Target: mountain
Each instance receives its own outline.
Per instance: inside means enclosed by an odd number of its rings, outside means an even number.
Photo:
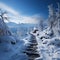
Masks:
[[[24,24],[26,23],[17,24],[13,22],[9,22],[8,24],[7,22],[8,27],[9,27],[13,34],[19,36],[20,38],[24,37],[22,38],[26,37],[28,32],[32,31],[34,27],[37,27],[37,24]]]
[[[25,23],[17,24],[13,22],[8,22],[10,23],[5,23],[10,27],[18,27],[16,26],[24,27],[22,26],[27,27],[37,26],[37,24],[30,24],[26,23],[28,24]]]

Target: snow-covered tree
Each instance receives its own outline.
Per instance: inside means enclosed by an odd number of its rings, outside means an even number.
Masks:
[[[54,9],[52,4],[48,6],[49,10],[49,18],[48,18],[50,29],[54,28],[52,27],[56,25],[53,24],[55,24],[56,16],[55,9]]]
[[[3,21],[4,19],[8,20],[8,18],[6,14],[7,14],[7,12],[2,10],[1,8],[0,11],[0,17]]]
[[[2,10],[1,8],[0,11],[0,35],[11,35],[11,32],[8,27],[5,23],[4,20],[8,20],[8,18],[5,14],[8,12]]]

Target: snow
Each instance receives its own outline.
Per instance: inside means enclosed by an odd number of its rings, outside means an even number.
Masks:
[[[43,54],[45,56],[45,58],[47,58],[46,60],[50,59],[49,60],[52,60],[52,58],[59,58],[60,55],[59,54],[58,52],[54,53],[55,51],[58,51],[57,49],[59,49],[60,50],[59,48],[60,48],[60,45],[59,45],[60,44],[60,37],[59,36],[58,37],[47,38],[47,35],[45,35],[45,33],[44,34],[40,33],[41,34],[43,35],[37,36],[38,46],[40,48],[38,50],[42,52],[41,54]],[[41,39],[41,37],[43,37],[43,36],[46,38]],[[45,55],[45,54],[48,54],[48,55]],[[50,56],[47,56],[50,55]],[[51,57],[52,54],[52,57]],[[46,51],[48,51],[46,52]],[[49,52],[47,53],[47,52]],[[39,37],[40,37],[40,38]],[[43,51],[43,52],[42,51]],[[60,52],[60,51],[59,52]],[[48,58],[49,57],[49,58]]]
[[[31,32],[31,34],[35,35],[38,43],[38,49],[37,49],[42,57],[42,59],[48,60],[49,59],[50,60],[55,59],[59,59],[60,54],[60,44],[59,46],[60,42],[60,38],[58,34],[58,36],[51,36],[51,34],[53,34],[51,29],[47,28],[49,29],[46,29],[42,31],[38,31],[35,33]],[[36,58],[36,60],[39,60],[40,56],[39,58]],[[57,52],[55,52],[56,50]],[[58,51],[59,51],[59,52],[58,52]]]
[[[4,52],[1,52],[0,57],[1,60],[5,60],[6,59],[6,60],[14,60],[17,59],[20,60],[20,59],[24,59],[24,58],[27,59],[27,56],[25,54],[22,53],[22,51],[24,49],[24,46],[23,43],[21,41],[15,45],[16,45],[12,46],[10,44],[12,50],[9,51],[7,52],[4,51]],[[3,58],[3,56],[5,57]],[[21,44],[21,45],[20,44]],[[20,46],[19,45],[20,45]],[[22,47],[21,47],[22,46]],[[24,56],[24,57],[23,56]],[[22,58],[23,57],[23,58]]]
[[[5,24],[4,19],[3,21],[0,17],[0,60],[18,60],[16,59],[21,60],[25,60],[26,59],[27,60],[27,58],[26,54],[23,53],[23,51],[25,48],[24,41],[17,38],[18,37],[13,36],[7,25]]]
[[[13,34],[10,30],[8,26],[5,24],[4,19],[1,19],[1,16],[0,19],[0,60],[28,60],[28,55],[26,54],[28,52],[30,54],[34,53],[39,54],[39,57],[34,59],[35,60],[41,60],[39,59],[44,60],[52,60],[57,59],[55,60],[59,59],[60,60],[60,33],[59,35],[60,32],[59,31],[60,29],[57,29],[60,27],[58,23],[59,22],[56,15],[56,20],[55,18],[55,13],[54,15],[55,12],[52,4],[51,6],[50,4],[49,9],[49,18],[48,19],[50,24],[49,25],[47,28],[43,30],[44,27],[41,26],[42,29],[40,31],[40,28],[35,28],[34,26],[34,28],[30,33],[30,30],[26,32],[28,33],[27,36],[24,37],[26,38],[20,39],[22,37],[19,37],[20,33],[19,32],[23,31],[22,30],[18,30],[17,34],[18,32],[18,35],[17,36],[15,35],[11,35]],[[28,51],[25,49],[31,49],[27,47],[28,46],[32,47],[32,45],[35,45],[33,47],[37,48],[33,50],[37,50],[35,51]],[[24,32],[22,32],[23,34],[26,33],[24,29]],[[31,42],[34,41],[33,43]],[[30,48],[32,49],[34,48]],[[26,53],[24,53],[25,51]]]
[[[45,59],[46,60],[59,59],[60,53],[60,44],[59,46],[60,41],[60,37],[58,36],[51,36],[52,33],[53,35],[52,30],[48,29],[48,28],[42,31],[40,31],[36,28],[34,28],[34,30],[30,32],[28,36],[25,38],[21,40],[18,40],[17,42],[17,38],[12,35],[8,35],[8,34],[0,36],[0,52],[1,52],[0,56],[0,60],[28,60],[28,56],[24,53],[23,53],[29,44],[32,44],[28,41],[35,39],[34,40],[36,39],[38,43],[37,48],[38,46],[37,50],[40,56],[41,57],[39,57],[34,60]],[[31,53],[32,52],[26,51],[27,52]],[[4,59],[3,57],[4,54]],[[33,51],[32,53],[34,53]],[[34,42],[34,44],[35,44],[35,43]]]

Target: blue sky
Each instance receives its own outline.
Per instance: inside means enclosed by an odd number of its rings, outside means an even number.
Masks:
[[[12,8],[16,11],[17,11],[22,15],[28,16],[39,15],[44,17],[45,18],[49,17],[48,16],[48,5],[52,3],[53,5],[54,3],[55,8],[58,1],[59,3],[60,1],[60,0],[0,0],[0,2],[1,2]]]

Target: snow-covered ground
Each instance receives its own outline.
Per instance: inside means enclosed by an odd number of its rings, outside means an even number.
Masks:
[[[43,60],[47,60],[60,59],[59,55],[60,57],[60,37],[58,36],[51,37],[50,35],[52,32],[48,30],[48,34],[45,29],[43,32],[37,32],[39,33],[33,35],[36,35],[36,37],[38,44],[38,50],[42,56]],[[38,35],[39,36],[37,36],[37,35]]]
[[[9,27],[5,24],[4,20],[0,18],[0,60],[28,60],[26,54],[23,53],[24,48],[25,50],[25,45],[23,44],[25,44],[23,40],[19,39],[17,38],[19,37],[15,37],[9,29]]]
[[[46,29],[42,30],[44,29],[40,29],[45,27],[42,27],[42,24],[40,27],[34,28],[34,29],[31,27],[33,30],[30,32],[30,27],[28,25],[29,28],[28,29],[29,31],[26,31],[26,30],[23,26],[22,30],[20,27],[21,30],[18,29],[17,34],[18,32],[18,36],[14,35],[10,30],[8,26],[5,24],[4,19],[2,15],[0,17],[0,60],[30,60],[28,59],[33,60],[31,59],[36,60],[60,60],[60,23],[59,25],[60,21],[59,23],[60,19],[60,12],[59,14],[60,10],[58,7],[59,12],[58,10],[58,15],[55,15],[55,12],[51,4],[49,7],[49,16],[48,21],[49,19],[49,24]],[[26,36],[23,39],[19,39],[22,37],[22,34],[20,38],[19,36],[21,33],[21,31],[24,36],[24,33]],[[27,35],[25,34],[26,32],[29,33]],[[22,31],[23,27],[25,29]]]
[[[27,37],[23,39],[22,40],[18,39],[12,35],[10,36],[11,35],[7,36],[9,35],[0,36],[0,60],[28,60],[28,57],[26,53],[23,52],[27,50],[24,49],[28,48],[26,47],[30,45],[28,44],[32,44],[32,43],[30,43],[31,40],[35,40],[35,38],[38,44],[37,47],[38,47],[37,50],[39,53],[40,57],[34,59],[36,60],[43,59],[43,60],[47,60],[60,59],[59,55],[60,57],[60,37],[58,36],[53,36],[53,37],[50,35],[54,33],[52,31],[47,29],[42,31],[37,30],[39,29],[33,29],[35,30],[31,31]],[[35,44],[34,42],[33,45],[34,44]]]

